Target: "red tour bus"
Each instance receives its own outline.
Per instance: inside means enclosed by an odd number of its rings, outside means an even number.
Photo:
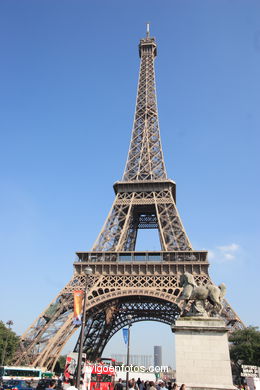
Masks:
[[[82,390],[114,390],[115,376],[115,359],[107,358],[101,358],[95,363],[85,361],[85,355],[83,361],[84,362],[82,375],[83,385]],[[74,377],[76,371],[77,361],[77,353],[71,353],[67,356],[66,363],[64,373],[65,381],[67,382]]]
[[[84,375],[83,380],[83,385],[82,390],[114,390],[115,376],[115,368],[111,365],[105,364],[102,362],[98,363],[85,363],[83,371]]]

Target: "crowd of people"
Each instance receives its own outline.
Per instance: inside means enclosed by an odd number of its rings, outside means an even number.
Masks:
[[[139,378],[137,379],[139,380],[131,379],[128,385],[128,390],[186,390],[185,384],[183,384],[179,387],[176,382],[172,383],[173,382],[165,382],[159,379],[156,383],[152,381],[144,381]],[[75,382],[73,378],[68,383],[64,383],[60,380],[55,380],[53,379],[48,382],[48,387],[45,387],[46,390],[79,390],[75,386]],[[115,384],[114,390],[125,390],[125,386],[123,384],[122,379],[118,379],[120,380]],[[43,390],[39,385],[37,390]]]
[[[128,385],[128,389],[126,389],[125,383],[120,379],[115,383],[114,390],[182,390],[186,390],[186,386],[187,385],[183,384],[179,387],[176,382],[166,382],[160,379],[156,382],[152,381],[144,381],[139,378],[137,380],[133,379],[129,380]],[[47,381],[43,380],[38,383],[36,390],[80,390],[75,387],[75,379],[70,379],[69,382],[63,382],[61,378],[56,379],[52,379]],[[237,390],[250,390],[250,387],[245,384],[243,385],[237,385]]]
[[[166,382],[160,379],[156,382],[152,381],[144,381],[139,378],[137,381],[134,379],[129,380],[128,389],[126,389],[125,383],[120,378],[115,384],[114,390],[181,390],[186,390],[186,386],[187,385],[183,384],[179,387],[176,382]],[[47,387],[44,381],[37,386],[36,390],[79,390],[75,386],[75,379],[70,379],[69,382],[64,382],[60,379],[52,379],[47,382]],[[237,385],[237,390],[250,390],[250,387],[246,384],[241,385]]]
[[[165,382],[159,379],[156,383],[152,381],[145,381],[138,379],[139,380],[132,379],[129,381],[128,390],[186,390],[186,386],[187,385],[183,384],[179,387],[176,382]],[[59,379],[57,380],[53,379],[48,382],[48,386],[43,388],[38,387],[37,390],[44,390],[42,389],[51,390],[79,390],[75,386],[75,380],[71,379],[68,383],[64,383]],[[122,379],[118,379],[120,380],[115,384],[114,390],[126,390],[124,384],[122,383]],[[237,390],[250,390],[250,387],[245,384],[243,385],[237,385]]]
[[[172,383],[173,382],[163,382],[165,381],[159,379],[156,383],[152,381],[144,381],[139,378],[137,379],[139,380],[132,379],[129,381],[128,388],[130,390],[186,390],[186,388],[185,384],[181,384],[180,389],[176,382]],[[118,379],[120,380],[115,384],[115,389],[113,390],[124,390],[122,379]]]
[[[78,390],[75,386],[75,379],[70,379],[68,383],[64,382],[63,381],[60,377],[59,379],[52,379],[48,381],[44,381],[44,380],[39,382],[37,387],[36,390]]]

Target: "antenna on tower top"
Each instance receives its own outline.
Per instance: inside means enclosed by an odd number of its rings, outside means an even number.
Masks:
[[[146,37],[149,38],[150,34],[150,23],[147,23],[146,26],[147,26],[146,33]]]

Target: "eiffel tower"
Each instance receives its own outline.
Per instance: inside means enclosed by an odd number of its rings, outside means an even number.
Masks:
[[[19,346],[13,364],[41,366],[53,369],[64,346],[77,329],[73,322],[73,291],[85,289],[86,277],[83,270],[87,265],[93,269],[93,273],[89,278],[89,285],[87,299],[87,318],[84,334],[84,351],[89,361],[100,357],[107,343],[115,333],[128,323],[127,315],[131,314],[134,322],[152,320],[171,325],[181,313],[182,307],[176,301],[182,291],[179,280],[181,274],[186,271],[192,273],[197,284],[202,285],[212,283],[208,271],[207,251],[194,250],[181,221],[176,205],[176,183],[167,177],[161,144],[157,108],[154,63],[157,52],[156,38],[150,37],[148,25],[146,36],[139,44],[140,68],[135,115],[128,157],[122,180],[114,183],[115,200],[102,229],[90,252],[76,252],[77,258],[74,264],[74,274],[68,283],[21,337]],[[158,229],[161,250],[140,252],[135,251],[138,229]],[[243,327],[243,323],[225,300],[221,316],[231,329]],[[78,351],[78,341],[74,350]]]

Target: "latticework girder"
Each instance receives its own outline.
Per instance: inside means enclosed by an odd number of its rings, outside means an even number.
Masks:
[[[14,358],[14,363],[20,365],[24,362],[29,365],[46,367],[45,366],[51,367],[54,361],[55,362],[69,335],[71,336],[74,331],[74,327],[72,322],[73,310],[73,291],[84,284],[85,279],[84,275],[79,275],[75,273],[70,281],[55,298],[50,304],[38,317],[20,338],[20,345]],[[96,279],[95,277],[91,277],[91,283],[94,284]]]
[[[158,273],[158,267],[147,264],[150,275],[134,275],[137,264],[125,264],[128,271],[123,274],[106,274],[107,265],[102,262],[102,270],[94,274],[91,278],[89,291],[87,299],[87,324],[85,332],[85,340],[84,349],[89,359],[100,356],[106,344],[115,332],[126,324],[126,316],[129,310],[133,316],[133,321],[153,320],[171,324],[181,311],[182,307],[176,300],[180,296],[182,289],[179,282],[180,272],[175,273],[171,272],[177,264],[165,264],[169,270],[170,275]],[[85,275],[76,272],[71,280],[52,303],[38,318],[21,338],[20,347],[13,362],[18,365],[25,362],[29,365],[46,367],[53,369],[61,350],[76,329],[72,321],[73,299],[73,291],[85,289]],[[227,325],[234,329],[244,326],[239,318],[226,302],[221,315]],[[211,283],[210,279],[206,272],[194,274],[197,285]],[[179,264],[180,270],[186,270],[191,271],[192,264]],[[48,316],[53,308],[51,320]],[[196,265],[198,271],[200,266]]]
[[[132,137],[125,170],[123,178],[124,181],[147,180],[161,180],[166,179],[166,172],[161,145],[156,96],[155,74],[154,67],[154,59],[156,55],[156,44],[154,38],[148,37],[140,42],[140,55],[141,59],[136,107],[134,122],[133,126]]]
[[[158,228],[162,250],[166,251],[177,250],[192,250],[191,244],[185,231],[176,207],[172,192],[167,182],[161,182],[162,191],[148,191],[133,192],[130,194],[126,192],[118,192],[106,222],[96,242],[93,247],[94,252],[103,250],[112,251],[131,251],[135,249],[138,228]],[[148,188],[153,186],[150,184]]]

